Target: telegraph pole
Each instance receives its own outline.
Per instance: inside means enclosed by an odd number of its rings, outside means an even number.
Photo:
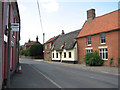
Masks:
[[[7,88],[10,88],[10,40],[11,30],[10,17],[9,15],[8,18],[8,46],[7,59],[7,79],[6,84]],[[10,12],[10,2],[9,4],[9,9],[8,16]]]

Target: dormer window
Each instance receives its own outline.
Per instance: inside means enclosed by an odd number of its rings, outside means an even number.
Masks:
[[[100,36],[100,42],[101,44],[105,44],[106,42],[105,37],[105,33],[102,33]]]
[[[91,46],[91,36],[88,36],[87,39],[87,45],[90,46]]]

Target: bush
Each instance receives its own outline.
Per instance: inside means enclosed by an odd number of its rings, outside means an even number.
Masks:
[[[112,65],[113,61],[113,57],[111,58],[110,59],[110,65]]]
[[[118,57],[118,64],[120,64],[120,57]]]
[[[87,53],[85,56],[84,60],[86,64],[86,65],[93,66],[99,66],[103,65],[103,61],[101,57],[101,55],[100,57],[98,51],[96,51],[92,53]]]
[[[26,49],[28,50],[22,50],[20,51],[20,55],[26,56],[30,56],[30,49]]]
[[[43,45],[32,45],[30,49],[30,56],[36,56],[43,57]]]

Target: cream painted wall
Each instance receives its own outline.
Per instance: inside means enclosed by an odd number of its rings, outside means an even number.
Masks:
[[[77,43],[74,48],[70,50],[65,50],[65,48],[62,52],[61,50],[62,54],[62,60],[67,61],[77,61]],[[52,51],[52,60],[60,60],[60,51],[59,51],[53,50],[55,51]],[[64,58],[64,52],[66,52],[66,58]],[[71,58],[69,58],[69,52],[71,52]],[[58,53],[58,58],[56,58],[56,53]],[[53,54],[54,52],[54,57],[53,59]]]

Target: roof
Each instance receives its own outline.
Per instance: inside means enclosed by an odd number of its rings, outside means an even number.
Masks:
[[[59,37],[54,43],[54,50],[61,50],[61,49],[63,46],[64,44],[64,49],[68,50],[73,48],[76,42],[75,37],[79,34],[80,30],[77,30],[66,34],[64,34],[60,36]]]
[[[44,44],[49,43],[53,41],[59,37],[59,35],[57,36],[55,36],[49,39],[49,40]]]
[[[30,46],[34,44],[40,44],[40,42],[30,41],[32,42],[25,43],[25,46]]]
[[[118,13],[120,10],[120,9],[115,11],[114,11],[110,13],[106,14],[105,15],[94,18],[91,22],[85,21],[85,22],[82,28],[80,33],[79,34],[76,38],[82,37],[95,34],[99,33],[106,32],[117,29],[119,29],[118,24]]]

